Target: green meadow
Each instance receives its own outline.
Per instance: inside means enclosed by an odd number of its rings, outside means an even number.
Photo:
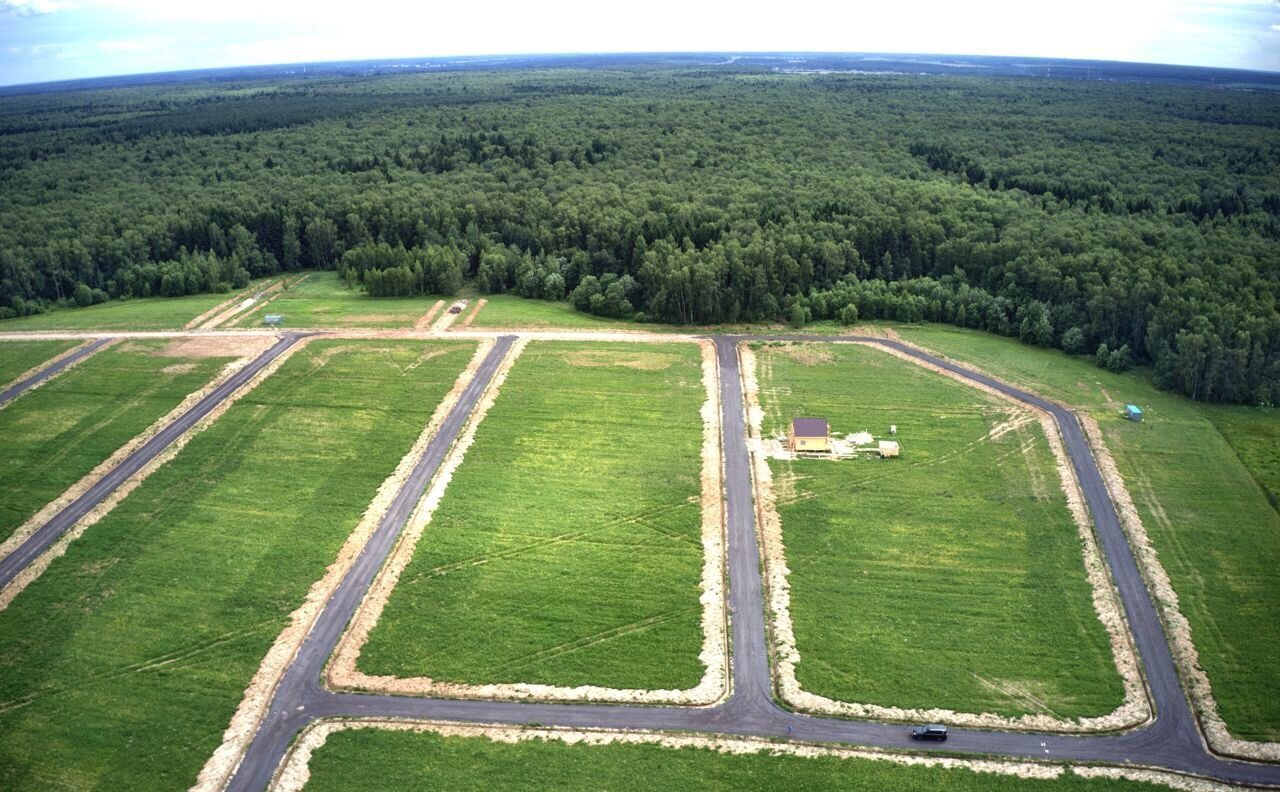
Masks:
[[[378,488],[415,441],[475,350],[470,343],[318,341],[300,350],[82,536],[0,615],[0,788],[8,790],[171,790],[189,787],[218,743],[262,657],[357,523]]]
[[[655,689],[694,687],[702,677],[699,585],[703,556],[700,538],[700,408],[705,400],[698,347],[690,344],[533,343],[516,362],[446,492],[361,655],[359,667],[367,673],[475,684],[517,682]]]
[[[1142,370],[1117,375],[1097,368],[1092,361],[980,333],[939,326],[899,328],[904,339],[981,368],[1012,383],[1020,384],[1092,414],[1098,421],[1145,526],[1179,597],[1181,610],[1189,620],[1200,663],[1208,675],[1224,719],[1233,733],[1245,739],[1280,740],[1280,675],[1275,674],[1275,660],[1280,651],[1280,517],[1266,493],[1276,493],[1280,470],[1276,441],[1280,436],[1280,409],[1199,404],[1153,387]],[[1120,409],[1130,401],[1143,407],[1146,419],[1139,425],[1121,418]]]
[[[6,341],[0,341],[0,388],[4,387],[29,370],[81,343],[76,340],[48,341]]]
[[[4,437],[4,452],[0,457],[0,539],[6,538],[19,526],[134,437],[179,404],[189,394],[203,387],[231,357],[205,358],[174,357],[166,354],[167,341],[128,341],[103,349],[0,409],[0,437]]]
[[[766,753],[734,755],[701,748],[671,748],[654,745],[569,745],[557,741],[534,740],[512,744],[495,742],[483,737],[445,737],[435,734],[360,729],[333,733],[312,757],[306,792],[398,792],[428,788],[462,792],[500,790],[627,790],[633,792],[680,790],[830,790],[844,792],[1064,792],[1136,792],[1163,788],[1138,782],[1083,778],[1068,772],[1056,779],[1036,780],[955,769],[902,765],[860,758],[804,757]]]
[[[792,417],[824,417],[837,437],[865,430],[881,439],[896,424],[902,457],[886,460],[865,453],[854,459],[771,460],[790,578],[791,608],[800,660],[795,670],[803,689],[838,700],[901,707],[1073,717],[1107,714],[1121,703],[1123,693],[1105,632],[1093,609],[1077,529],[1070,516],[1047,442],[1038,423],[1014,420],[1007,403],[866,346],[756,345],[765,437],[783,436]]]
[[[294,328],[348,328],[352,327],[409,328],[441,298],[433,296],[394,298],[374,298],[357,289],[353,291],[334,271],[312,271],[302,278],[290,278],[290,286],[254,308],[234,318],[225,326],[246,328],[261,326],[267,313],[284,315],[283,326]]]

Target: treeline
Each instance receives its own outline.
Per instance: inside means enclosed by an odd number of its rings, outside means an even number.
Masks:
[[[1267,96],[1189,88],[991,79],[766,75],[749,81],[673,69],[624,74],[581,71],[397,76],[264,86],[263,96],[222,99],[157,87],[128,92],[69,92],[0,107],[0,317],[112,299],[235,289],[254,277],[307,268],[336,269],[351,286],[381,297],[453,293],[469,278],[484,292],[572,302],[579,310],[606,316],[678,324],[885,320],[947,322],[1093,356],[1109,369],[1150,363],[1160,384],[1201,400],[1280,403],[1280,113]]]

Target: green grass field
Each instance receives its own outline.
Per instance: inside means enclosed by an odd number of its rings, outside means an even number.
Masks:
[[[235,405],[78,541],[0,615],[0,788],[8,790],[169,790],[188,788],[217,744],[265,652],[357,523],[380,484],[406,453],[475,349],[469,342],[317,342],[295,354],[279,371]]]
[[[180,297],[158,297],[118,300],[81,308],[60,309],[37,315],[0,320],[0,332],[69,330],[73,331],[94,330],[166,330],[179,329],[191,320],[234,296],[237,292],[195,295]],[[256,281],[240,292],[251,294],[254,289],[262,287],[274,278],[266,278]]]
[[[161,340],[118,344],[97,353],[0,410],[0,437],[4,437],[4,453],[0,457],[0,539],[7,538],[16,528],[156,420],[177,406],[188,394],[203,387],[230,358],[202,358],[172,357],[162,354],[168,342]]]
[[[424,296],[404,298],[372,298],[362,291],[349,289],[336,273],[331,271],[312,271],[295,286],[228,322],[227,327],[260,327],[266,314],[283,314],[285,327],[298,328],[396,327],[409,328],[442,297]]]
[[[629,792],[681,790],[818,790],[920,792],[1036,792],[1111,792],[1162,789],[1138,782],[1083,778],[1069,773],[1052,780],[1033,780],[953,769],[906,766],[868,759],[757,754],[733,755],[700,748],[670,748],[653,745],[569,745],[556,741],[531,741],[514,744],[499,743],[480,737],[445,737],[431,733],[394,732],[365,729],[337,732],[312,756],[307,792],[391,792],[431,788],[456,792],[500,790],[625,790]]]
[[[1201,665],[1207,672],[1226,723],[1238,737],[1280,741],[1280,676],[1274,672],[1280,649],[1280,517],[1257,482],[1274,487],[1280,475],[1274,438],[1280,435],[1280,410],[1204,405],[1155,389],[1141,371],[1118,375],[1098,369],[1090,361],[988,335],[938,326],[900,329],[904,339],[973,364],[1011,382],[1022,384],[1095,415],[1191,624]],[[1138,403],[1147,413],[1142,425],[1123,420],[1118,413],[1125,402]]]
[[[581,330],[604,329],[623,329],[637,331],[656,331],[670,328],[663,325],[653,325],[601,317],[575,310],[571,303],[529,299],[509,294],[494,294],[483,297],[488,301],[479,311],[471,324],[473,328],[528,329],[560,329]]]
[[[621,688],[690,688],[702,678],[699,584],[702,561],[699,502],[702,387],[699,350],[693,345],[656,346],[609,343],[535,343],[517,361],[447,491],[360,658],[361,671],[466,683],[538,683],[573,686],[587,684]]]
[[[76,340],[66,340],[62,341],[0,341],[0,389],[11,382],[32,368],[81,343]]]
[[[791,417],[827,417],[836,437],[864,430],[882,438],[895,423],[904,453],[900,459],[771,460],[790,574],[791,606],[800,659],[796,674],[804,689],[842,701],[1013,715],[1036,713],[1067,717],[1107,714],[1122,702],[1123,691],[1105,632],[1093,610],[1077,529],[1070,518],[1044,434],[1035,422],[1009,427],[1009,406],[975,390],[867,347],[761,346],[757,352],[765,437],[783,435]]]

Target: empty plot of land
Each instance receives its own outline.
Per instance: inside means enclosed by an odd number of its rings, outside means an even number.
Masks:
[[[1280,409],[1203,405],[1155,389],[1141,371],[1121,375],[1099,370],[1092,362],[979,333],[938,327],[903,330],[906,339],[974,364],[1010,382],[1026,384],[1095,416],[1153,545],[1177,593],[1180,609],[1189,621],[1199,663],[1207,675],[1222,718],[1235,736],[1255,740],[1280,741],[1280,676],[1274,672],[1280,650],[1280,517],[1259,484],[1280,481],[1274,446],[1265,445],[1266,436],[1280,436]],[[1141,425],[1124,420],[1118,414],[1125,402],[1139,403],[1147,414]]]
[[[508,295],[488,295],[486,303],[475,316],[469,326],[473,329],[497,328],[504,329],[624,329],[638,331],[653,331],[664,327],[660,325],[652,325],[598,316],[578,311],[569,303],[561,301],[549,301],[529,299]]]
[[[261,659],[313,582],[321,576],[377,490],[415,440],[475,349],[467,342],[315,342],[295,354],[275,374],[245,396],[75,543],[0,615],[0,789],[172,789],[189,787],[222,735]]]
[[[27,372],[81,343],[78,341],[69,340],[65,341],[0,341],[0,390]]]
[[[336,328],[359,327],[386,328],[392,327],[409,329],[440,297],[426,296],[395,298],[374,298],[357,289],[350,288],[334,271],[314,271],[265,302],[237,317],[227,326],[242,327],[262,326],[266,314],[282,314],[284,326],[295,328]]]
[[[1137,782],[1082,778],[1064,770],[1057,778],[1031,778],[933,766],[905,766],[891,761],[828,755],[811,756],[776,754],[766,745],[757,745],[752,753],[730,753],[699,747],[672,748],[653,744],[566,744],[556,740],[532,739],[516,742],[490,740],[484,737],[362,729],[333,733],[312,757],[307,792],[387,792],[422,789],[426,778],[432,788],[462,791],[567,789],[642,790],[712,789],[725,790],[772,789],[801,790],[924,790],[944,792],[1018,790],[1022,792],[1085,792],[1157,790],[1161,787]],[[1058,771],[1051,768],[1039,768],[1041,777]]]
[[[705,400],[699,348],[693,344],[539,343],[529,345],[510,373],[389,600],[359,659],[364,673],[468,684],[513,683],[641,689],[688,689],[703,677],[700,584],[703,556],[700,532],[701,408]]]
[[[83,330],[162,330],[179,329],[191,320],[228,299],[227,292],[179,297],[159,297],[114,301],[81,308],[63,309],[32,316],[0,320],[0,332],[24,331]]]
[[[1062,718],[1105,715],[1120,705],[1124,694],[1106,633],[1094,611],[1077,529],[1070,516],[1048,444],[1038,423],[1003,402],[868,347],[807,345],[758,347],[760,396],[765,437],[783,435],[791,417],[827,417],[836,437],[866,431],[885,439],[896,424],[902,457],[886,461],[869,454],[841,461],[815,459],[777,460],[770,462],[790,574],[790,600],[799,657],[796,675],[804,690],[841,701],[921,709],[938,708],[1013,716],[1039,714]]]
[[[166,354],[167,341],[121,343],[103,350],[0,411],[0,437],[4,437],[4,453],[0,457],[0,541],[7,537],[21,524],[183,400],[189,394],[205,385],[231,357],[195,357]]]

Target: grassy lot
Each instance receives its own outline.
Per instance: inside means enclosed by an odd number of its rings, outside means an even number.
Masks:
[[[1280,410],[1202,405],[1152,387],[1142,371],[1118,375],[1099,370],[1089,361],[987,335],[941,327],[902,328],[904,338],[984,369],[1011,382],[1024,384],[1095,415],[1190,621],[1200,661],[1208,674],[1226,723],[1238,737],[1280,741],[1280,676],[1274,671],[1280,649],[1280,517],[1256,482],[1273,487],[1280,476],[1274,440],[1280,433]],[[1126,402],[1138,403],[1147,413],[1143,424],[1122,420],[1118,409]]]
[[[157,297],[112,301],[82,308],[61,309],[38,315],[0,320],[0,332],[70,330],[162,330],[179,329],[191,320],[232,297],[236,292],[214,294],[203,294],[180,297]],[[254,282],[242,292],[248,293],[269,283],[273,278],[265,278]]]
[[[481,737],[444,737],[431,733],[392,732],[367,729],[334,733],[312,757],[307,792],[392,792],[396,790],[446,789],[455,792],[501,790],[704,790],[839,790],[947,792],[998,792],[1008,790],[1058,792],[1096,792],[1154,790],[1161,787],[1133,782],[1085,779],[1071,774],[1052,780],[1032,780],[978,773],[967,770],[903,766],[881,761],[854,758],[775,756],[762,754],[732,755],[699,748],[676,749],[653,745],[569,745],[556,741],[532,741],[515,744],[497,743]]]
[[[790,575],[792,612],[800,657],[796,673],[804,689],[839,700],[907,707],[944,707],[966,712],[1043,713],[1067,717],[1105,714],[1120,704],[1123,694],[1104,630],[1093,611],[1077,531],[1067,510],[1052,456],[1037,423],[1008,428],[1009,407],[983,393],[866,347],[764,346],[758,352],[765,436],[785,434],[786,421],[799,416],[827,417],[837,437],[865,429],[881,437],[896,423],[904,454],[899,460],[772,460]]]
[[[66,340],[64,341],[0,341],[0,388],[10,383],[30,369],[81,343],[76,340]]]
[[[398,298],[373,298],[361,291],[350,289],[333,271],[314,271],[286,291],[237,317],[226,326],[245,327],[261,326],[265,314],[283,314],[285,326],[295,328],[395,327],[409,328],[441,298],[433,296]]]
[[[546,343],[530,345],[512,370],[391,598],[360,659],[362,671],[467,683],[520,682],[636,688],[689,688],[702,677],[699,587],[701,564],[699,488],[702,389],[699,350],[693,346]]]
[[[171,357],[162,354],[168,342],[162,340],[119,344],[101,351],[0,410],[0,437],[5,437],[4,452],[0,457],[0,540],[8,537],[16,528],[140,432],[180,403],[184,397],[205,385],[230,358]]]
[[[529,299],[509,294],[493,294],[484,297],[488,302],[477,314],[471,325],[472,328],[552,329],[590,330],[595,329],[625,329],[637,331],[649,331],[669,329],[662,325],[653,325],[601,317],[575,310],[571,303]]]
[[[0,790],[169,790],[189,787],[215,747],[268,647],[356,524],[378,487],[411,445],[475,348],[469,343],[318,342],[296,354],[273,376],[239,402],[81,538],[0,616]]]

